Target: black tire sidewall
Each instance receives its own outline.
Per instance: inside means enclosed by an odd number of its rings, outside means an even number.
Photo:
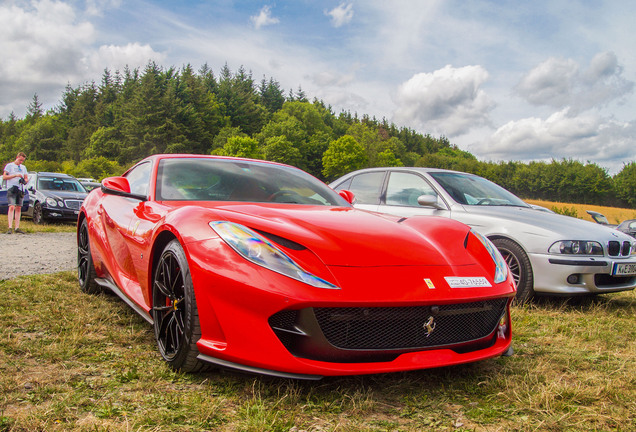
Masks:
[[[88,252],[87,257],[87,267],[84,282],[79,277],[79,268],[80,264],[79,259],[79,243],[78,246],[78,280],[81,290],[86,293],[92,294],[100,291],[99,285],[95,282],[96,276],[96,272],[94,266],[90,245],[90,240],[88,236],[88,226],[87,221],[85,218],[80,225],[80,237],[82,231],[86,231],[86,239],[87,243],[86,247]]]
[[[185,305],[183,342],[179,347],[173,358],[167,358],[160,348],[160,352],[165,361],[175,370],[186,372],[194,371],[195,369],[200,368],[200,363],[197,359],[198,351],[196,347],[196,343],[200,337],[200,330],[195,296],[188,262],[184,251],[178,240],[174,239],[166,246],[162,252],[162,257],[167,253],[173,254],[177,260],[181,269],[184,287],[184,299]],[[155,336],[158,344],[159,332],[158,323],[153,313],[153,324]],[[154,270],[153,285],[153,304],[154,306],[155,288],[154,283],[159,273],[159,266]]]
[[[43,218],[41,204],[37,201],[34,205],[33,211],[33,215],[32,219],[35,224],[40,224],[43,222]]]
[[[502,254],[511,254],[519,264],[520,268],[520,275],[519,282],[517,286],[517,292],[515,298],[515,303],[519,304],[523,304],[534,298],[534,282],[532,266],[528,257],[522,247],[512,240],[499,238],[501,239],[493,239],[492,242]]]

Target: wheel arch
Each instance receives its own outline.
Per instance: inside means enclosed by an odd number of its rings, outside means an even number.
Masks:
[[[506,235],[500,234],[492,234],[486,236],[490,241],[503,239],[504,240],[508,240],[517,244],[529,257],[529,253],[525,246],[520,242],[514,238]]]
[[[492,235],[487,238],[492,241],[502,254],[507,262],[508,260],[505,253],[501,251],[496,241],[504,241],[510,243],[510,247],[516,248],[520,249],[517,253],[513,250],[506,248],[509,254],[513,256],[520,270],[519,273],[519,281],[515,281],[517,292],[515,299],[516,304],[523,304],[530,300],[534,295],[534,267],[527,249],[519,242],[509,236],[501,235]],[[527,264],[526,273],[524,276],[522,272],[524,266],[524,261]],[[526,256],[521,256],[515,257],[519,252],[520,253]],[[514,268],[510,270],[514,272]]]
[[[149,278],[149,290],[152,297],[152,284],[157,264],[160,258],[162,252],[169,242],[177,238],[175,234],[168,230],[163,230],[165,231],[160,232],[155,239],[152,249],[151,265],[150,269]]]

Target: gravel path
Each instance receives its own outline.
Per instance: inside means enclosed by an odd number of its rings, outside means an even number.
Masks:
[[[61,271],[76,269],[77,255],[76,233],[45,233],[11,234],[0,233],[0,280],[8,279],[23,275],[55,273]]]

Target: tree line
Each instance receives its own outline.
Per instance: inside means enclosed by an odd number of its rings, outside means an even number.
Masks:
[[[70,173],[79,177],[101,178],[119,174],[139,160],[153,153],[194,153],[248,157],[275,161],[297,166],[327,182],[358,168],[381,166],[427,166],[470,172],[486,177],[524,198],[588,204],[615,205],[636,208],[636,162],[632,161],[613,177],[596,164],[563,159],[549,162],[484,162],[453,144],[445,137],[434,137],[372,117],[344,111],[337,114],[321,100],[309,100],[302,88],[286,92],[275,79],[263,77],[258,83],[242,66],[234,73],[226,64],[217,75],[206,65],[195,71],[189,64],[180,69],[162,67],[150,61],[143,70],[125,68],[123,72],[105,70],[99,84],[92,82],[76,87],[67,86],[57,106],[45,113],[36,93],[28,107],[24,118],[18,119],[13,113],[0,123],[0,161],[9,162],[19,150],[28,154],[27,168],[32,171],[44,170]]]

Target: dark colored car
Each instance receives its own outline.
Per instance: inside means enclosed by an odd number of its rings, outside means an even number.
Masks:
[[[6,181],[2,181],[0,176],[0,214],[7,214],[8,210],[7,192]],[[25,188],[25,194],[23,202],[22,211],[24,213],[26,212],[29,206],[30,197],[28,192]]]
[[[636,219],[629,219],[631,220],[626,220],[624,221],[616,227],[616,229],[629,235],[636,238]]]
[[[74,177],[66,174],[46,172],[29,173],[29,181],[27,184],[27,189],[31,196],[28,208],[25,213],[25,216],[31,217],[34,223],[38,224],[48,221],[76,221],[78,216],[80,207],[88,193],[82,184]]]

